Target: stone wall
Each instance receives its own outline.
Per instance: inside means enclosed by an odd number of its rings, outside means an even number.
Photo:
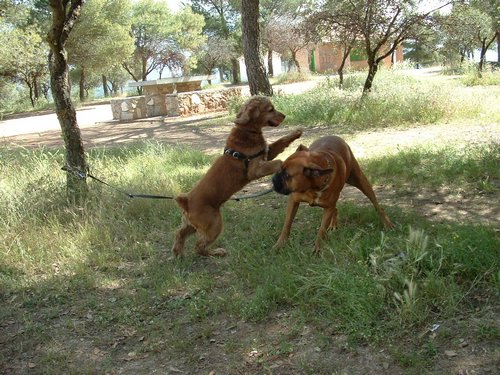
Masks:
[[[118,99],[112,99],[111,104],[113,119],[122,120],[133,120],[141,118],[147,117],[146,101],[144,96],[137,96],[133,97],[130,97]]]
[[[179,110],[178,114],[182,116],[187,115],[209,112],[219,111],[227,109],[231,99],[235,97],[239,97],[243,94],[241,88],[231,88],[227,89],[216,89],[185,93],[177,93]]]
[[[118,120],[133,120],[146,117],[165,116],[182,116],[226,110],[232,97],[241,97],[242,93],[242,88],[230,88],[228,89],[217,89],[170,94],[162,94],[156,93],[152,95],[148,95],[116,99],[111,100],[113,119]]]

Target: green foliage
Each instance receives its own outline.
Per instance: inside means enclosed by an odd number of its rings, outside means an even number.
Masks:
[[[40,87],[47,77],[47,57],[48,49],[39,31],[35,27],[15,28],[4,25],[0,22],[0,42],[3,51],[0,57],[0,76],[12,78],[24,84],[29,89],[25,91],[31,103],[34,108],[41,96]]]
[[[490,4],[486,1],[469,3],[464,3],[455,5],[450,13],[440,18],[441,27],[444,35],[443,52],[447,57],[449,63],[461,61],[466,57],[472,55],[474,50],[489,47],[489,43],[495,40],[495,36],[498,29],[498,6]]]
[[[500,86],[500,70],[487,67],[480,73],[477,68],[477,64],[468,65],[465,69],[465,73],[461,80],[465,86]]]
[[[416,182],[420,184],[434,188],[444,187],[456,191],[463,189],[490,192],[495,189],[495,184],[500,178],[500,172],[498,168],[500,161],[500,143],[487,143],[478,145],[438,146],[432,147],[428,146],[416,147],[402,150],[395,154],[391,154],[363,161],[363,165],[375,183],[382,182],[397,185],[404,183]]]
[[[130,13],[130,0],[93,0],[87,2],[83,8],[78,22],[70,34],[67,45],[69,63],[88,70],[87,74],[94,73],[100,73],[127,60],[134,50],[134,40],[130,33],[131,24]]]
[[[162,68],[176,68],[184,66],[189,69],[189,62],[184,61],[183,52],[195,50],[206,38],[201,34],[204,23],[202,16],[193,13],[189,7],[185,7],[177,14],[172,14],[167,3],[153,0],[140,0],[133,4],[131,17],[132,23],[132,33],[135,39],[135,52],[133,56],[127,63],[127,69],[136,80],[144,79],[155,69]]]
[[[293,72],[289,72],[281,74],[273,80],[272,84],[287,84],[300,82],[309,80],[312,78],[310,73],[291,71]]]
[[[316,89],[301,95],[289,96],[278,96],[275,100],[277,108],[287,113],[287,122],[291,124],[310,125],[328,125],[343,131],[356,131],[376,127],[385,127],[408,124],[421,123],[433,123],[447,119],[454,115],[468,110],[475,114],[478,109],[474,105],[450,99],[453,88],[437,82],[423,82],[411,77],[386,71],[381,71],[375,82],[372,92],[368,96],[360,97],[364,78],[361,74],[353,74],[345,77],[343,90],[339,89],[337,79],[329,79]]]

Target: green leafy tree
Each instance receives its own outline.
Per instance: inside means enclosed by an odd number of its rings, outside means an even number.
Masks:
[[[454,6],[452,12],[440,18],[441,29],[444,35],[443,52],[447,58],[448,63],[452,63],[458,59],[460,64],[468,58],[472,57],[475,47],[475,29],[478,22],[482,22],[476,17],[480,13],[467,6],[459,5],[461,6]]]
[[[264,39],[266,39],[266,47],[270,52],[275,51],[280,53],[285,56],[288,56],[296,68],[299,73],[302,69],[298,60],[297,55],[300,50],[306,49],[312,45],[311,32],[305,28],[307,24],[303,19],[289,15],[285,15],[283,16],[276,16],[263,30]],[[268,64],[272,65],[272,61],[268,56]],[[268,68],[269,74],[272,75],[272,71]]]
[[[189,7],[185,7],[178,13],[172,14],[165,2],[152,0],[139,0],[132,5],[132,32],[135,42],[135,49],[132,58],[123,64],[124,67],[134,80],[147,80],[147,76],[155,70],[167,66],[166,61],[182,55],[186,52],[195,50],[205,39],[201,32],[203,27],[204,21],[202,16],[193,13]],[[182,68],[188,70],[197,63],[189,58]]]
[[[417,63],[417,68],[421,64],[442,63],[443,57],[440,53],[440,46],[442,43],[442,39],[437,22],[437,18],[433,17],[432,26],[423,28],[416,32],[413,38],[407,39],[404,43],[404,59]]]
[[[363,90],[364,95],[371,91],[372,85],[380,63],[387,57],[392,55],[396,49],[402,42],[415,36],[420,27],[427,26],[431,20],[431,14],[445,4],[439,5],[436,9],[426,12],[422,12],[420,7],[424,2],[420,0],[344,0],[339,7],[337,0],[327,0],[320,11],[330,12],[333,21],[360,35],[364,44],[368,67],[368,73]]]
[[[471,0],[471,6],[483,13],[486,17],[482,17],[481,25],[477,30],[477,39],[479,43],[481,51],[480,52],[480,62],[478,66],[479,73],[481,72],[486,61],[486,51],[491,48],[495,39],[497,42],[497,61],[500,61],[500,0]]]
[[[487,51],[492,45],[497,38],[498,32],[498,14],[495,19],[495,13],[486,5],[494,6],[497,2],[497,15],[498,13],[498,1],[492,1],[461,3],[455,5],[450,14],[441,17],[441,23],[445,38],[444,46],[449,58],[453,58],[454,53],[460,55],[460,62],[471,57],[476,49],[480,49],[480,61],[478,65],[478,70],[481,75]]]
[[[232,60],[237,58],[238,55],[234,48],[233,44],[229,41],[218,36],[215,36],[208,39],[207,43],[203,44],[196,52],[197,63],[198,62],[196,71],[209,75],[214,73],[215,69],[219,67],[219,73],[223,73],[223,66],[230,66]],[[221,76],[221,81],[224,79]]]
[[[213,70],[210,65],[218,66],[223,81],[223,72],[228,66],[231,71],[232,83],[240,83],[240,78],[238,58],[242,53],[239,5],[237,1],[233,0],[191,0],[192,8],[194,12],[203,16],[205,21],[203,32],[208,38],[208,43],[210,47],[206,46],[201,48],[197,54],[202,61],[204,71]],[[226,57],[223,53],[227,53]],[[217,39],[218,43],[214,42]],[[217,49],[213,50],[214,46]]]
[[[305,46],[304,40],[306,36],[299,28],[302,24],[301,13],[301,8],[305,2],[297,0],[260,0],[260,13],[259,22],[262,33],[262,43],[264,50],[267,50],[267,59],[268,75],[274,76],[273,67],[273,51],[289,54],[296,67],[300,72],[300,68],[295,57],[296,52]],[[287,45],[284,49],[279,39],[283,39],[287,41]],[[288,35],[275,32],[280,29]],[[282,30],[285,26],[288,30]],[[297,43],[292,42],[295,39]],[[297,46],[302,44],[302,47]]]
[[[338,46],[342,54],[341,61],[337,70],[339,77],[339,87],[342,88],[344,81],[344,69],[347,61],[353,48],[360,47],[361,34],[359,29],[355,27],[348,22],[340,22],[336,15],[344,13],[341,7],[346,3],[336,3],[334,8],[320,11],[312,12],[308,15],[306,22],[306,29],[317,35],[317,40],[328,41]]]
[[[30,23],[30,8],[25,4],[17,4],[12,1],[3,1],[0,14],[0,44],[2,47],[2,52],[0,55],[0,75],[10,81],[23,84],[28,88],[29,98],[33,107],[35,106],[41,95],[41,87],[45,83],[48,76],[47,63],[47,56],[48,50],[40,32],[35,25]]]
[[[121,65],[114,66],[108,66],[102,73],[102,78],[101,76],[105,96],[111,95],[115,96],[123,92],[123,89],[130,78],[129,74],[123,69]]]
[[[28,86],[30,100],[33,107],[35,106],[40,96],[39,88],[42,81],[48,72],[47,67],[47,57],[48,50],[45,42],[36,30],[31,27],[25,29],[15,28],[0,34],[0,42],[4,49],[0,62],[0,70],[2,75],[11,77]]]
[[[80,100],[85,100],[86,77],[100,75],[110,67],[117,66],[130,57],[134,50],[134,40],[129,32],[131,25],[129,15],[131,5],[130,0],[87,0],[80,17],[69,37],[67,42],[68,62],[78,68],[79,78]]]

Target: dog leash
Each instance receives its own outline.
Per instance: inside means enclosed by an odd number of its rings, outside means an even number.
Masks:
[[[157,195],[139,194],[132,194],[122,190],[106,182],[101,179],[94,176],[89,171],[85,172],[65,164],[61,169],[67,172],[73,173],[74,174],[81,179],[90,178],[109,187],[114,190],[119,192],[131,198],[137,198],[160,199],[173,199],[176,197],[170,196]]]
[[[66,165],[60,169],[69,173],[72,173],[81,179],[90,178],[98,182],[107,186],[112,189],[121,193],[132,199],[133,198],[159,199],[175,199],[175,196],[152,195],[146,194],[132,194],[118,188],[112,185],[93,175],[89,171],[85,172],[73,167]],[[238,196],[231,197],[230,200],[239,201],[248,199],[255,198],[265,195],[273,191],[273,187],[269,189],[252,195]]]

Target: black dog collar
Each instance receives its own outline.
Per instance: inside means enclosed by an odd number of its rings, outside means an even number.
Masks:
[[[224,151],[224,155],[232,156],[234,158],[239,160],[243,160],[246,168],[248,168],[248,166],[251,160],[267,153],[268,152],[268,148],[262,150],[255,154],[248,156],[242,153],[229,148],[225,148]]]

